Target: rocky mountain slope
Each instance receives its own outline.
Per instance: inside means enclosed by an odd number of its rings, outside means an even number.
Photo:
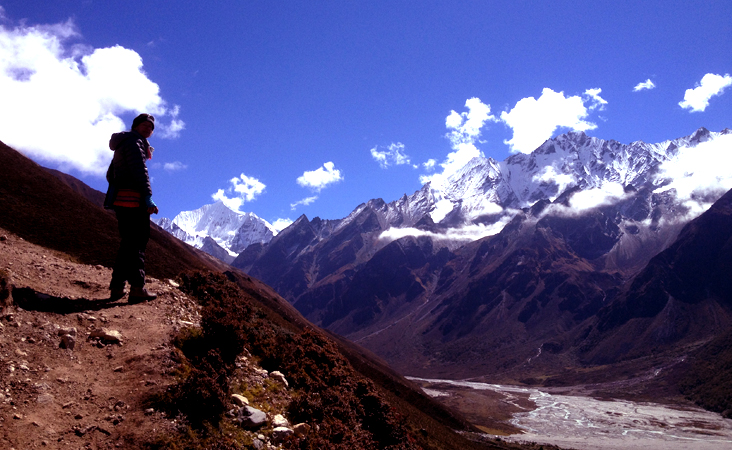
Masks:
[[[152,288],[161,294],[158,301],[132,305],[123,300],[111,303],[106,297],[110,257],[117,245],[113,218],[56,177],[8,147],[0,144],[0,166],[6,171],[0,179],[0,196],[3,206],[0,259],[3,310],[0,332],[1,437],[8,448],[48,447],[131,448],[308,448],[521,448],[490,439],[469,440],[452,430],[477,431],[454,413],[439,405],[358,346],[329,337],[314,327],[266,285],[235,270],[221,271],[226,266],[155,229],[147,266]],[[242,394],[259,413],[255,413],[231,394]],[[265,420],[252,424],[255,416]],[[273,375],[279,369],[285,377]]]

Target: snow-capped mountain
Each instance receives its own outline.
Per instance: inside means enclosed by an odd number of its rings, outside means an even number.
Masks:
[[[277,233],[270,224],[252,213],[241,213],[233,211],[219,201],[192,211],[184,211],[178,214],[173,220],[162,218],[156,221],[158,225],[179,239],[195,247],[213,254],[210,248],[213,244],[205,238],[210,238],[233,258],[240,253],[248,246],[255,243],[268,243]]]
[[[603,202],[618,201],[643,188],[660,194],[671,180],[664,175],[663,164],[674,160],[682,149],[694,148],[703,143],[724,137],[728,138],[732,131],[712,132],[702,128],[690,136],[653,144],[638,141],[627,145],[612,140],[608,141],[588,136],[582,132],[565,134],[549,140],[530,154],[516,154],[499,163],[492,158],[475,157],[440,185],[427,184],[413,194],[389,203],[373,200],[356,208],[339,226],[345,225],[365,207],[370,206],[378,210],[381,224],[384,229],[413,227],[428,216],[443,229],[476,224],[500,224],[485,231],[494,234],[520,210],[531,206],[540,200],[554,201],[565,192],[586,192],[589,204],[582,204],[578,201],[567,204],[576,209],[597,206]],[[727,190],[722,186],[711,199],[705,201],[707,207]],[[697,215],[704,211],[703,206],[696,211]]]
[[[583,133],[568,133],[547,141],[531,154],[516,154],[501,162],[488,158],[475,158],[443,182],[424,185],[419,191],[391,202],[376,198],[357,206],[346,218],[335,220],[301,217],[266,244],[249,246],[231,264],[270,285],[312,322],[366,346],[400,369],[414,373],[433,373],[436,367],[461,378],[519,366],[543,348],[546,361],[575,345],[591,347],[592,342],[583,342],[588,321],[601,314],[612,327],[616,318],[636,314],[645,318],[663,310],[644,346],[656,345],[670,328],[686,326],[686,306],[677,306],[662,288],[667,284],[649,285],[645,282],[656,272],[642,272],[652,258],[672,246],[688,223],[698,217],[730,190],[717,209],[729,210],[732,192],[732,172],[724,165],[732,153],[732,131],[713,133],[702,128],[688,137],[651,144],[640,142],[626,144],[589,137]],[[624,286],[640,273],[647,274],[637,282],[649,291],[649,308],[624,300]],[[606,308],[617,298],[628,308],[613,312]],[[698,327],[701,336],[709,327],[706,322]]]

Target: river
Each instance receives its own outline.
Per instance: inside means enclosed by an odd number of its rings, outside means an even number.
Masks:
[[[732,449],[732,420],[725,419],[719,414],[692,407],[678,408],[660,404],[619,400],[604,400],[583,396],[558,395],[536,389],[465,381],[410,378],[415,381],[430,383],[429,389],[424,390],[432,395],[449,395],[449,389],[439,389],[434,385],[450,385],[458,387],[490,390],[508,395],[515,393],[527,394],[537,405],[536,409],[515,414],[510,422],[526,433],[501,438],[516,442],[534,442],[542,444],[552,444],[566,448],[593,450],[623,449],[632,450],[669,450],[696,449],[703,450]]]

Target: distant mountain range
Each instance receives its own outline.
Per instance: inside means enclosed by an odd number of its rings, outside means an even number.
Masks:
[[[399,370],[412,375],[458,377],[502,374],[507,377],[550,371],[571,360],[614,361],[642,353],[660,342],[638,341],[636,350],[615,348],[611,352],[599,351],[604,346],[582,340],[597,337],[596,322],[610,313],[610,305],[626,300],[633,277],[643,270],[652,258],[673,244],[682,228],[726,192],[722,187],[691,193],[678,191],[667,167],[691,150],[701,152],[707,145],[731,145],[731,130],[714,133],[702,128],[689,137],[653,144],[638,142],[627,145],[588,137],[583,133],[571,133],[549,140],[530,155],[514,155],[499,163],[489,158],[475,158],[440,186],[426,185],[416,193],[388,203],[376,198],[358,206],[348,217],[338,220],[309,219],[303,215],[269,242],[256,243],[246,248],[231,264],[270,284],[310,320],[370,348]],[[727,325],[726,319],[714,326],[701,322],[699,343]],[[665,342],[666,348],[686,341],[680,338]]]
[[[231,264],[271,285],[310,320],[371,349],[403,374],[431,377],[483,377],[487,380],[549,384],[575,383],[610,376],[611,370],[591,376],[585,368],[605,363],[632,372],[678,364],[688,354],[727,330],[732,323],[732,303],[720,286],[728,280],[729,233],[719,230],[732,230],[728,209],[732,199],[722,183],[690,191],[683,182],[694,175],[692,166],[679,173],[670,169],[690,157],[705,158],[712,146],[732,149],[732,131],[712,132],[702,128],[690,136],[655,144],[637,142],[627,145],[572,132],[547,141],[531,154],[514,155],[501,162],[488,158],[475,158],[440,185],[426,184],[419,191],[391,202],[375,199],[358,206],[349,216],[334,221],[302,216],[268,242],[263,239],[248,246]]]

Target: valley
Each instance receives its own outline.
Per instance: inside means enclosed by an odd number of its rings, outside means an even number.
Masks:
[[[512,442],[533,442],[589,450],[629,449],[634,450],[681,450],[690,448],[706,450],[726,449],[732,445],[732,421],[721,416],[686,403],[671,405],[637,401],[600,398],[577,394],[586,388],[582,386],[563,388],[531,388],[466,381],[411,378],[423,386],[425,392],[458,409],[487,432],[497,434],[503,430],[491,427],[490,418],[500,417],[501,413],[510,410],[513,415],[509,422],[520,432],[503,438]],[[480,412],[491,410],[489,415]]]

